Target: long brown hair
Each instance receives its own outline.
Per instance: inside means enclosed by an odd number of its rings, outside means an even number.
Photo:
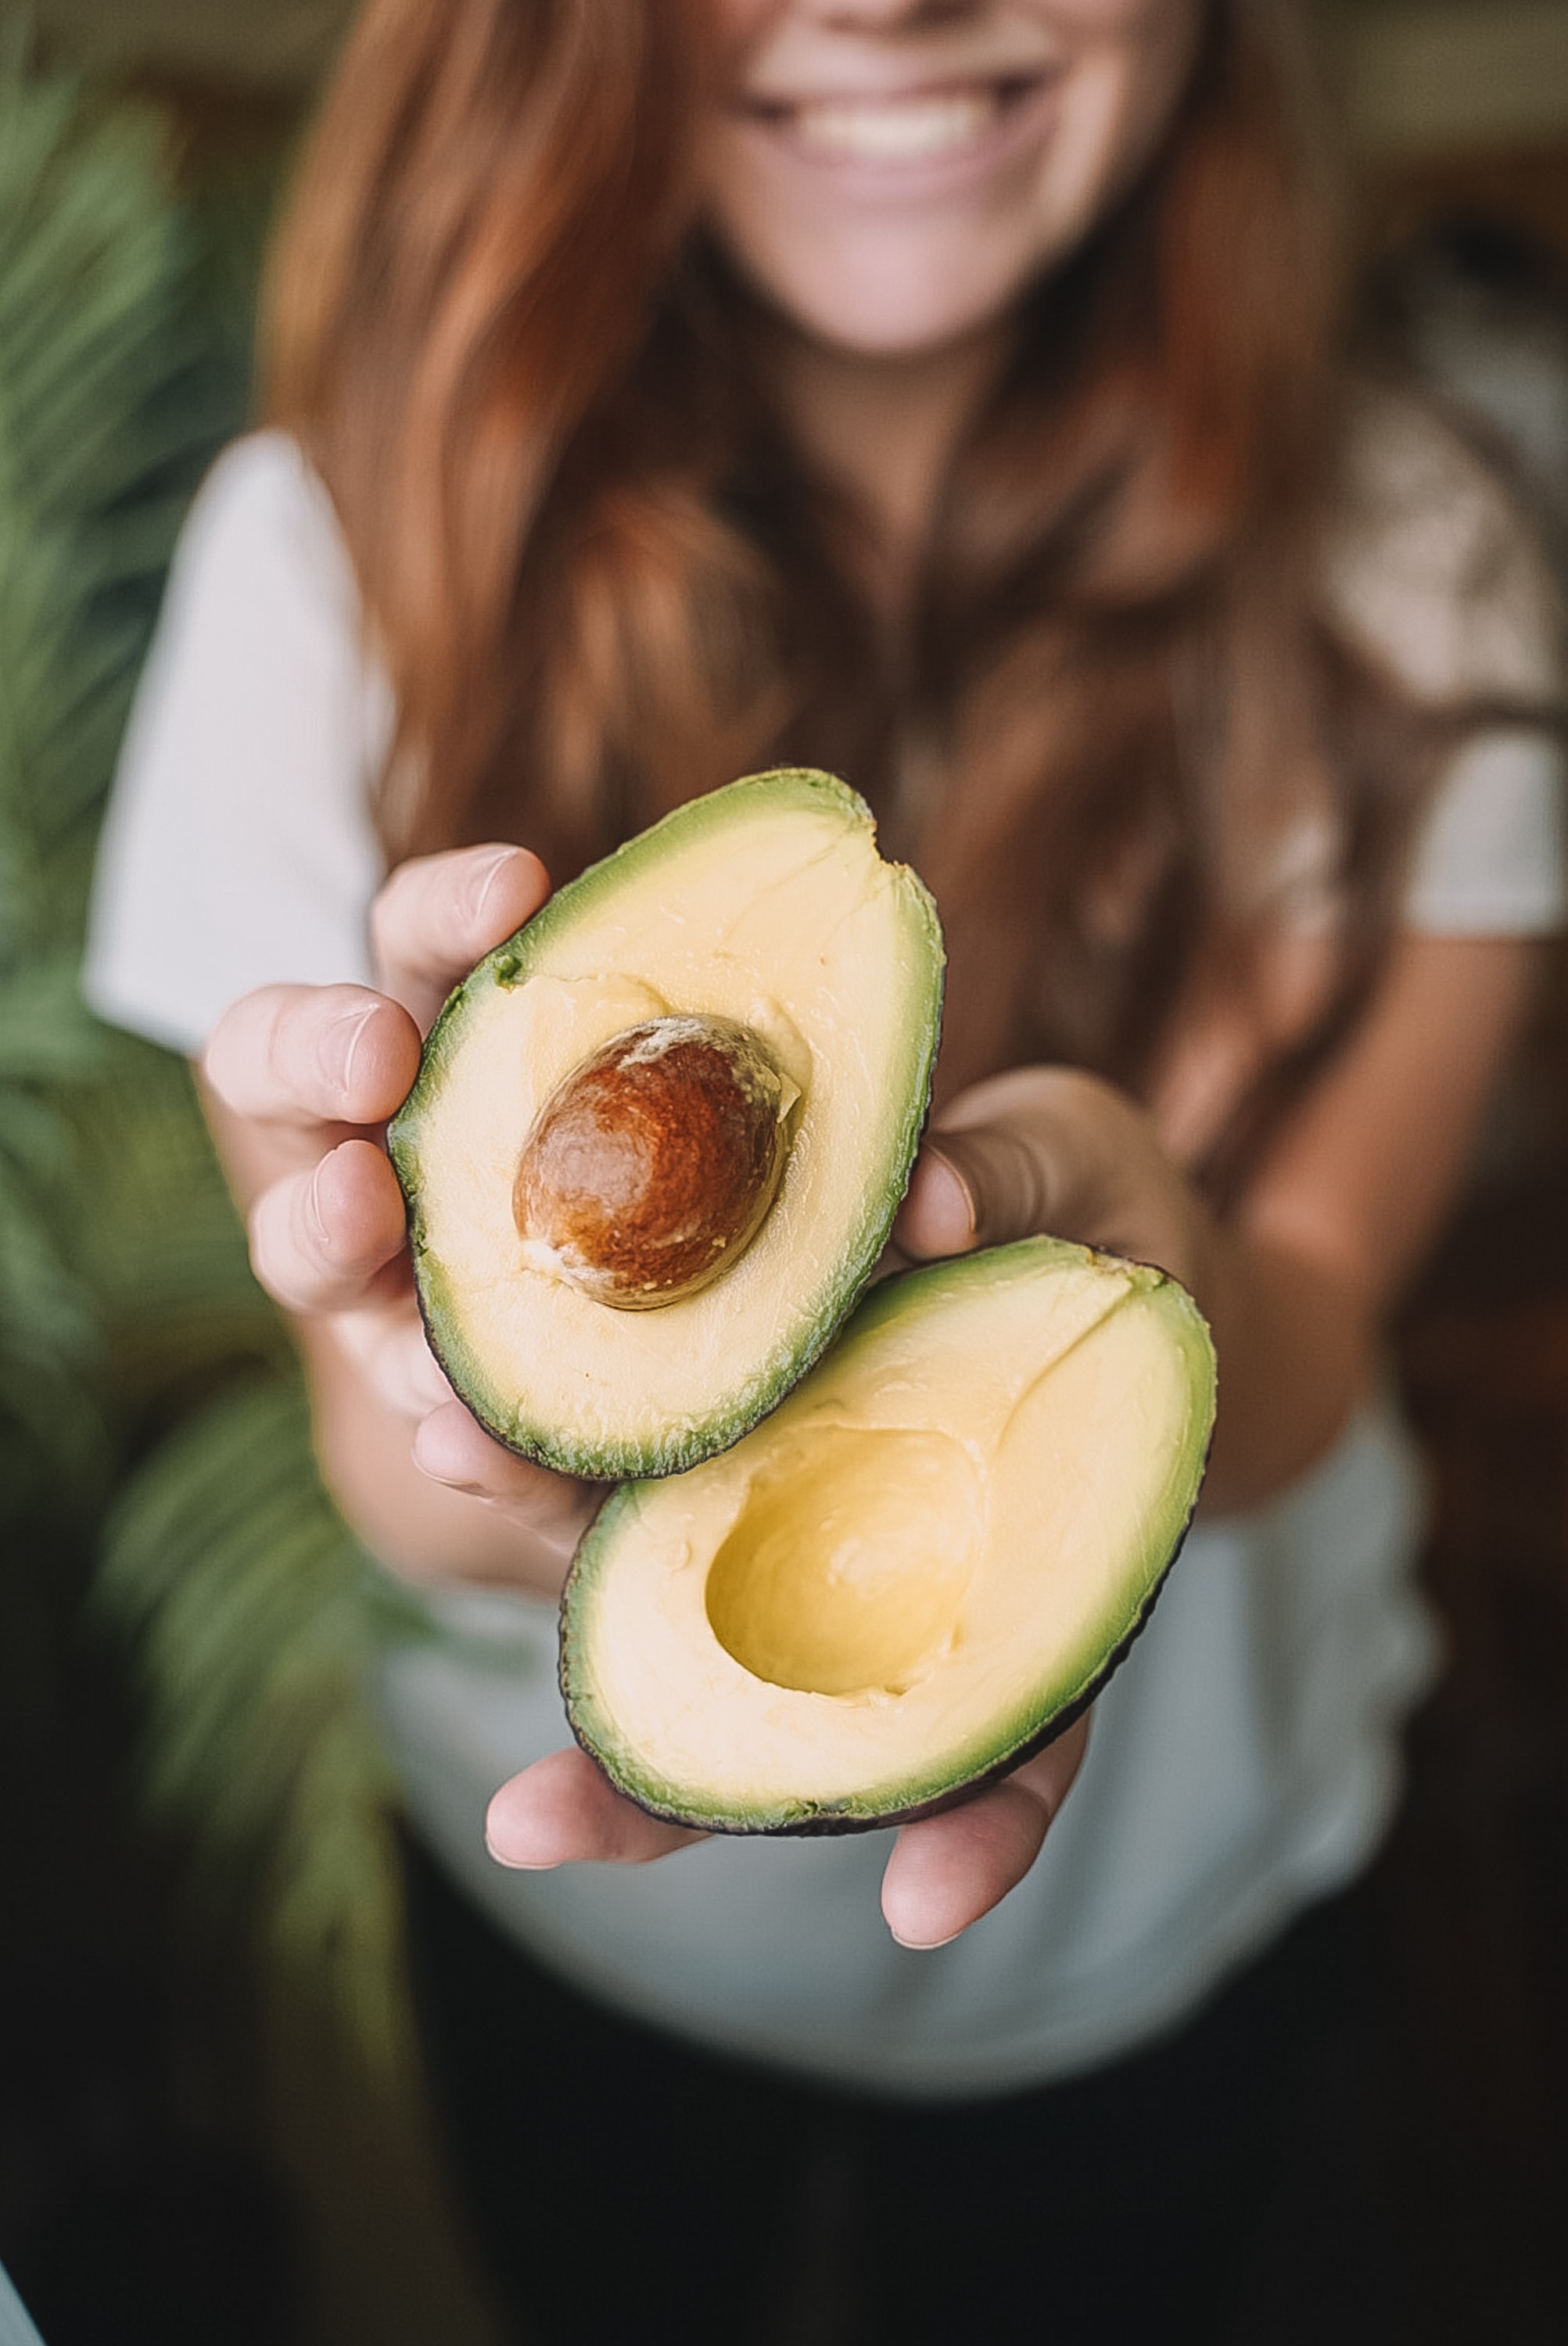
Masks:
[[[371,0],[329,97],[275,266],[269,412],[300,439],[334,498],[401,719],[379,814],[390,856],[495,834],[525,838],[562,878],[672,804],[740,771],[787,760],[832,766],[862,789],[938,892],[952,955],[944,1064],[950,1084],[1025,1056],[1064,1056],[1153,1092],[1177,1030],[1225,1002],[1252,1035],[1217,1124],[1231,1129],[1263,1071],[1318,1051],[1348,1016],[1377,959],[1422,764],[1394,701],[1324,623],[1314,579],[1339,422],[1332,214],[1304,107],[1290,0],[1212,0],[1189,89],[1142,183],[1024,305],[1009,367],[956,456],[934,519],[910,618],[892,641],[840,555],[854,518],[792,448],[768,393],[770,321],[692,221],[682,173],[707,46],[697,8],[660,0]],[[1329,819],[1349,908],[1307,1011],[1276,1016],[1268,980],[1270,914],[1257,879],[1304,814]]]

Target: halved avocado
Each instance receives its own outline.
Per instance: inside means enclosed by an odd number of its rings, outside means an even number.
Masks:
[[[827,773],[785,769],[737,782],[684,806],[557,892],[524,929],[488,955],[451,997],[428,1038],[417,1082],[388,1133],[392,1156],[408,1201],[416,1285],[433,1345],[454,1387],[489,1432],[513,1448],[562,1472],[609,1480],[682,1470],[734,1443],[789,1390],[838,1329],[875,1266],[904,1189],[926,1110],[940,1022],[942,956],[935,907],[915,874],[880,858],[869,808]],[[694,1020],[711,1036],[748,1037],[747,1084],[768,1082],[784,1133],[760,1216],[693,1292],[629,1294],[619,1310],[574,1281],[562,1250],[532,1233],[518,1168],[531,1136],[561,1131],[563,1091],[587,1099],[585,1070],[658,1067],[667,1038],[684,1039]],[[572,1148],[535,1147],[534,1161],[554,1168]],[[613,1193],[598,1221],[614,1231]]]
[[[1157,1270],[1038,1238],[888,1280],[864,1301],[830,1353],[766,1422],[724,1456],[669,1481],[629,1484],[610,1496],[579,1546],[563,1603],[562,1680],[574,1732],[620,1790],[650,1812],[717,1831],[823,1834],[871,1829],[932,1812],[1044,1747],[1080,1714],[1132,1645],[1180,1544],[1200,1484],[1215,1412],[1215,1358],[1206,1325],[1187,1292]]]

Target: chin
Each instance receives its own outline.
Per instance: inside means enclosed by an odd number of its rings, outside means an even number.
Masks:
[[[1028,282],[1027,274],[969,267],[901,266],[881,257],[832,276],[820,271],[809,285],[776,284],[769,289],[775,304],[805,333],[825,346],[864,357],[914,359],[933,354],[997,324],[1015,308]]]

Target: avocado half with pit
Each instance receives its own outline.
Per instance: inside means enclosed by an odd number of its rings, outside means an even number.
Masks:
[[[1215,1413],[1215,1360],[1207,1327],[1188,1293],[1157,1270],[1039,1238],[888,1280],[863,1302],[833,1350],[771,1416],[729,1453],[675,1479],[630,1484],[611,1494],[578,1548],[563,1603],[562,1680],[574,1732],[621,1791],[655,1814],[718,1831],[824,1834],[870,1829],[931,1813],[1043,1748],[1077,1718],[1130,1648],[1179,1546],[1198,1492]]]
[[[772,1408],[828,1343],[871,1274],[903,1194],[926,1110],[940,1022],[942,953],[932,900],[913,873],[880,857],[869,808],[831,775],[789,769],[743,780],[685,805],[558,892],[522,930],[484,958],[448,1001],[428,1038],[417,1080],[388,1137],[408,1204],[416,1287],[432,1343],[454,1388],[486,1428],[509,1447],[560,1471],[602,1480],[668,1474],[720,1452]]]

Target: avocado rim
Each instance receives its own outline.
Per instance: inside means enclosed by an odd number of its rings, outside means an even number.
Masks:
[[[566,883],[528,922],[484,955],[449,994],[426,1039],[416,1080],[387,1128],[387,1146],[405,1201],[418,1305],[433,1353],[472,1413],[503,1446],[555,1471],[595,1482],[659,1476],[684,1470],[730,1446],[772,1409],[819,1358],[871,1280],[904,1195],[928,1112],[940,1034],[944,956],[935,902],[910,866],[881,862],[898,888],[902,922],[922,974],[910,994],[908,1075],[882,1136],[881,1161],[862,1192],[860,1211],[836,1259],[836,1276],[823,1286],[817,1317],[803,1331],[756,1347],[748,1368],[718,1406],[697,1420],[669,1421],[651,1435],[585,1440],[528,1416],[525,1404],[501,1397],[464,1342],[444,1270],[429,1247],[421,1188],[422,1130],[434,1114],[471,1006],[495,987],[518,987],[542,970],[552,946],[611,891],[743,818],[749,805],[827,811],[847,829],[874,840],[875,820],[864,799],[834,776],[814,769],[781,768],[741,779],[678,807]]]
[[[1213,1441],[1217,1369],[1208,1325],[1186,1289],[1159,1268],[1048,1238],[1031,1238],[898,1274],[881,1282],[866,1296],[839,1341],[867,1334],[917,1300],[934,1299],[954,1284],[1014,1264],[1022,1268],[1070,1257],[1132,1270],[1137,1290],[1161,1300],[1174,1317],[1178,1342],[1195,1370],[1194,1391],[1207,1421],[1184,1507],[1154,1527],[1146,1549],[1165,1556],[1109,1647],[1091,1638],[1083,1653],[1062,1665],[1074,1682],[1055,1708],[1032,1717],[1032,1706],[1000,1725],[1001,1742],[992,1744],[981,1728],[942,1781],[918,1770],[901,1784],[881,1782],[829,1801],[795,1798],[747,1810],[668,1798],[617,1750],[614,1734],[596,1731],[594,1701],[577,1617],[581,1596],[641,1494],[636,1482],[608,1494],[578,1543],[562,1596],[559,1676],[568,1722],[578,1743],[621,1794],[659,1820],[727,1836],[833,1837],[897,1827],[953,1808],[1039,1754],[1084,1716],[1127,1657],[1146,1625],[1190,1529]]]

